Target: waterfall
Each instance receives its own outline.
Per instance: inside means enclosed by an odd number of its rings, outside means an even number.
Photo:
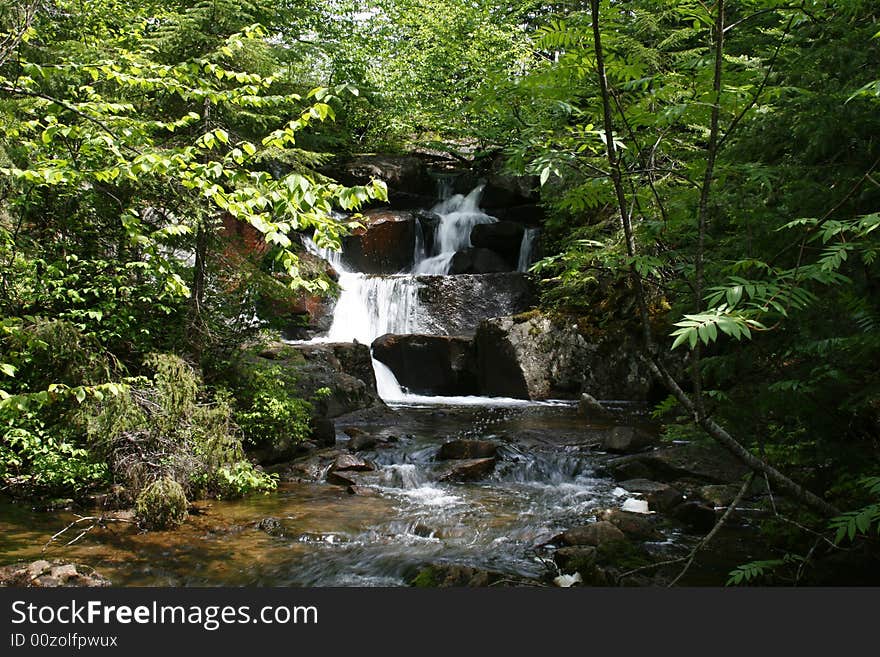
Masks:
[[[426,275],[444,275],[448,273],[450,264],[455,253],[471,246],[470,235],[474,227],[479,224],[496,223],[497,219],[480,210],[479,203],[484,186],[480,185],[466,195],[457,194],[439,202],[431,211],[440,216],[440,223],[437,228],[434,239],[434,256],[417,263],[415,274]]]
[[[522,272],[526,272],[531,264],[532,260],[532,254],[535,240],[539,231],[537,228],[528,228],[524,231],[520,249],[517,271]]]
[[[318,247],[312,239],[304,237],[303,242],[306,250],[327,260],[338,273],[341,292],[333,314],[333,321],[326,337],[315,340],[325,342],[357,342],[368,345],[376,338],[387,333],[402,334],[418,332],[418,284],[412,275],[371,276],[349,270],[342,262],[341,252]]]

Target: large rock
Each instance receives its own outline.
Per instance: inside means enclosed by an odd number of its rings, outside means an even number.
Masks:
[[[608,462],[605,467],[618,480],[640,478],[663,481],[689,480],[703,483],[726,484],[739,482],[748,470],[740,461],[719,447],[712,445],[705,446],[689,444],[658,449],[638,454],[621,457]]]
[[[638,451],[657,443],[657,437],[648,432],[637,427],[627,426],[616,426],[603,436],[602,441],[602,448],[608,451],[622,453],[626,453]]]
[[[497,445],[488,441],[455,439],[442,444],[437,455],[437,460],[477,459],[492,458],[496,456],[497,452]]]
[[[485,274],[511,271],[516,268],[509,263],[499,254],[487,248],[469,247],[454,254],[450,263],[448,273],[452,275],[469,274]]]
[[[478,224],[472,229],[470,237],[471,243],[474,247],[479,247],[490,249],[503,257],[512,269],[518,264],[520,251],[525,230],[522,224],[509,221],[499,221],[491,224]]]
[[[384,181],[388,188],[390,202],[397,208],[415,208],[430,205],[435,198],[436,183],[428,174],[428,158],[411,155],[395,155],[370,154],[356,156],[323,168],[322,172],[347,186],[368,184],[374,179]]]
[[[672,509],[683,501],[682,493],[668,484],[652,481],[645,479],[633,479],[620,482],[620,487],[630,492],[641,495],[648,503],[650,509],[658,511],[668,511]]]
[[[413,264],[416,239],[416,219],[411,211],[373,210],[364,213],[362,221],[365,226],[342,238],[343,254],[343,262],[354,270],[370,274],[391,274],[410,270]]]
[[[57,561],[38,560],[30,563],[21,563],[0,567],[0,587],[34,587],[43,588],[66,587],[103,587],[110,586],[111,582],[88,566]]]
[[[638,347],[636,340],[626,335],[610,335],[590,340],[580,331],[575,320],[561,316],[552,317],[535,312],[521,315],[488,319],[480,324],[475,340],[481,394],[536,399],[561,398],[578,398],[583,391],[598,399],[646,400],[651,396],[655,386],[650,373],[637,357]]]
[[[532,306],[536,297],[529,277],[517,272],[482,275],[434,276],[417,276],[419,315],[418,319],[420,332],[437,335],[473,335],[480,323],[488,317],[500,317],[521,312]]]
[[[269,365],[276,365],[292,371],[297,395],[307,399],[313,399],[317,390],[324,388],[331,390],[329,396],[313,401],[315,417],[334,417],[357,410],[383,404],[376,391],[376,384],[368,345],[348,343],[293,344],[274,343],[262,349],[257,358],[272,361]]]
[[[566,546],[599,546],[617,541],[622,541],[626,539],[624,533],[613,524],[607,521],[599,521],[594,523],[572,528],[562,533],[558,539]]]
[[[373,357],[388,366],[395,375],[399,383],[413,393],[441,395],[463,395],[476,394],[477,388],[476,371],[472,338],[425,335],[397,335],[387,334],[376,339],[372,345]]]
[[[447,461],[438,478],[441,481],[471,481],[479,479],[492,472],[496,463],[496,458],[480,458],[478,459],[467,459]]]

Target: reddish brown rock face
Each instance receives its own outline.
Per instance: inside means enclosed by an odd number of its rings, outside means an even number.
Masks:
[[[415,245],[415,216],[409,211],[373,210],[364,214],[362,221],[364,227],[356,230],[350,235],[343,238],[343,257],[347,264],[355,270],[370,274],[391,274],[411,270]]]

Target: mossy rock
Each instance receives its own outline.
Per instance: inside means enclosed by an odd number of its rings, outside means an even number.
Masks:
[[[135,513],[140,525],[149,530],[159,530],[172,529],[183,524],[187,516],[187,500],[182,486],[168,476],[153,482],[142,491],[136,500]]]

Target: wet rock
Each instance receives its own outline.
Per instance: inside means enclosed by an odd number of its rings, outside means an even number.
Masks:
[[[346,186],[367,185],[374,179],[384,181],[388,188],[389,201],[396,207],[403,208],[425,207],[431,204],[435,196],[435,181],[430,177],[428,169],[431,159],[414,155],[367,154],[355,156],[323,168],[322,172]]]
[[[442,444],[437,455],[437,460],[472,459],[483,459],[496,457],[497,451],[497,445],[488,441],[470,440],[454,440]]]
[[[620,482],[620,487],[630,492],[639,494],[647,500],[650,507],[653,510],[664,512],[672,509],[683,501],[682,493],[675,488],[664,483],[651,481],[646,479],[637,478]]]
[[[348,449],[354,452],[365,451],[373,449],[378,445],[380,441],[377,437],[365,434],[350,438],[347,446]]]
[[[606,521],[599,521],[594,523],[572,528],[564,532],[559,536],[559,540],[566,546],[598,546],[617,541],[624,541],[626,538],[622,531],[610,522]]]
[[[520,312],[530,307],[536,299],[532,283],[526,275],[518,272],[480,275],[436,276],[416,276],[420,309],[419,329],[423,333],[437,335],[473,335],[482,321],[487,317],[500,317]]]
[[[558,548],[554,553],[553,558],[555,563],[560,570],[565,573],[580,572],[584,574],[592,571],[597,559],[597,549],[593,546],[570,546]]]
[[[45,588],[60,587],[107,587],[111,582],[88,566],[57,561],[39,560],[31,563],[21,563],[0,567],[0,587],[41,587]]]
[[[441,220],[440,216],[436,213],[424,210],[416,210],[414,215],[418,223],[417,230],[421,229],[423,255],[427,256],[433,253],[434,246],[436,238],[436,232]]]
[[[316,389],[327,388],[331,391],[329,397],[317,401],[313,404],[315,417],[331,418],[357,410],[384,405],[377,393],[369,346],[352,343],[289,344],[280,342],[267,345],[255,356],[247,355],[259,367],[279,365],[283,370],[290,370],[290,378],[295,381],[295,393],[304,398],[312,398]],[[329,443],[329,432],[325,426],[324,442]]]
[[[258,529],[272,536],[279,536],[283,535],[283,527],[281,523],[277,518],[272,517],[268,517],[261,520],[257,525]]]
[[[621,457],[608,462],[605,467],[617,480],[641,478],[662,481],[674,481],[678,479],[689,479],[707,483],[734,483],[740,481],[747,472],[747,468],[734,457],[719,447],[688,444],[658,449],[652,451]]]
[[[339,454],[331,466],[330,470],[334,472],[347,471],[354,471],[363,472],[376,470],[374,465],[352,454]]]
[[[593,420],[607,421],[613,418],[613,414],[603,406],[601,402],[596,399],[591,395],[587,393],[582,393],[578,405],[578,412],[588,419]]]
[[[477,380],[472,338],[414,334],[408,335],[398,335],[386,334],[376,339],[372,345],[373,357],[388,366],[395,375],[399,383],[413,393],[440,395],[471,395],[477,392]]]
[[[492,250],[501,256],[513,270],[517,266],[523,237],[525,230],[522,224],[509,221],[499,221],[494,223],[476,225],[471,232],[470,239],[473,246]]]
[[[416,235],[415,216],[409,211],[374,210],[365,212],[361,220],[363,227],[342,238],[343,262],[353,269],[369,274],[392,274],[412,269]]]
[[[576,399],[584,392],[597,399],[644,400],[650,398],[654,385],[651,374],[638,358],[639,348],[636,339],[625,334],[612,334],[589,338],[581,332],[576,319],[531,312],[520,315],[488,319],[480,324],[475,339],[478,369],[482,394],[535,399],[561,398]]]
[[[725,485],[721,484],[719,485],[707,485],[699,487],[697,492],[700,497],[718,507],[726,507],[730,505],[736,497],[741,487],[734,484]]]
[[[624,511],[619,509],[604,511],[600,516],[601,520],[608,521],[616,527],[625,535],[629,538],[637,540],[646,541],[660,540],[664,537],[657,529],[657,520],[652,516]]]
[[[628,453],[641,450],[652,445],[657,441],[656,437],[649,433],[636,427],[628,426],[616,426],[602,438],[602,448],[608,451],[620,453]]]
[[[532,585],[528,580],[502,573],[456,564],[438,563],[423,566],[407,580],[410,586],[426,588],[467,587],[484,587],[502,584],[511,585]]]
[[[362,486],[361,479],[356,471],[331,471],[333,470],[327,472],[325,480],[331,484],[348,488],[355,486]]]
[[[444,468],[439,477],[439,481],[470,481],[480,479],[493,471],[496,463],[495,458],[481,458],[479,459],[466,459],[446,462]]]
[[[691,501],[683,503],[676,507],[672,513],[673,517],[688,526],[699,531],[706,532],[710,531],[714,526],[716,522],[716,515],[713,508],[699,502]]]
[[[347,489],[348,493],[356,496],[367,497],[373,497],[378,496],[378,492],[373,488],[366,486],[359,485],[355,484],[356,485],[350,485]]]
[[[311,432],[311,437],[316,445],[328,447],[334,445],[336,441],[336,432],[334,422],[328,418],[324,417],[311,418],[310,424]]]
[[[455,253],[450,262],[448,271],[449,275],[472,274],[484,274],[514,271],[515,266],[506,261],[500,254],[487,248],[470,247]]]

